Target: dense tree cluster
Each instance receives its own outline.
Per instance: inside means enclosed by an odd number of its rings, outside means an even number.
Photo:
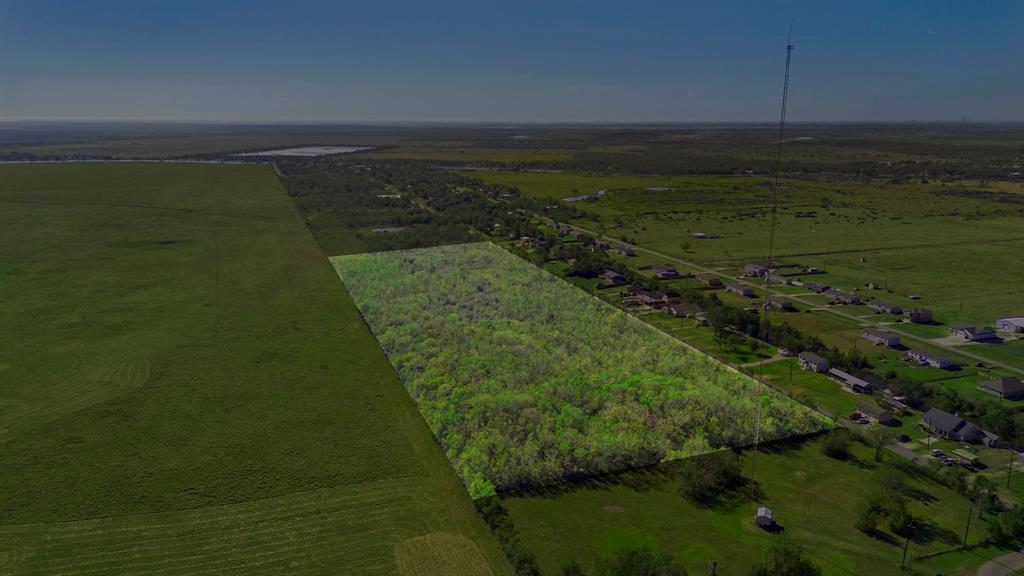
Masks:
[[[524,197],[514,188],[488,183],[454,172],[412,162],[352,161],[326,157],[309,159],[285,159],[278,161],[278,167],[285,175],[283,181],[300,210],[308,220],[320,214],[329,214],[344,228],[355,229],[371,250],[387,250],[433,246],[481,239],[484,230],[514,237],[538,234],[534,214],[561,220],[584,217],[585,213],[575,207]],[[397,230],[384,234],[367,233],[366,228],[389,227]]]
[[[757,383],[657,330],[489,243],[409,251],[352,255],[334,260],[346,285],[446,453],[474,496],[542,484],[752,443]],[[779,393],[761,394],[761,440],[817,431],[825,425],[821,416]]]
[[[721,452],[687,459],[683,464],[680,475],[682,481],[681,492],[684,497],[701,505],[713,504],[721,496],[736,488],[742,481],[739,457],[734,452]]]

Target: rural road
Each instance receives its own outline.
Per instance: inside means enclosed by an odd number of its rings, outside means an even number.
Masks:
[[[1024,569],[1024,554],[1018,551],[1007,554],[987,562],[981,566],[976,572],[977,576],[1011,576]]]
[[[854,320],[864,327],[877,328],[886,330],[907,339],[918,341],[947,351],[962,356],[1010,371],[1024,376],[1024,369],[974,354],[953,346],[935,342],[892,327],[892,325],[865,320],[859,317],[836,310],[834,306],[821,309],[838,316]],[[763,287],[729,275],[696,263],[678,258],[640,246],[632,244],[575,225],[566,225],[579,231],[605,240],[612,244],[627,246],[660,258],[715,275],[733,282],[739,282],[762,289]],[[801,299],[799,295],[786,294],[769,288],[769,294],[780,296],[807,305]]]

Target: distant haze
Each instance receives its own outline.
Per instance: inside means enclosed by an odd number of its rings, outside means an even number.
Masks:
[[[793,120],[978,121],[1024,120],[1024,1],[781,2],[341,2],[51,1],[0,1],[0,119],[103,119],[223,121],[431,121],[548,122],[770,121],[777,118],[788,25],[793,17],[795,49],[790,107]]]

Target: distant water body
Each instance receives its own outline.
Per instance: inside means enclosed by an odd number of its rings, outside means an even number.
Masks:
[[[371,149],[370,147],[338,146],[311,146],[309,147],[301,147],[280,149],[236,154],[236,156],[298,156],[309,157],[333,154],[345,154],[363,151]]]

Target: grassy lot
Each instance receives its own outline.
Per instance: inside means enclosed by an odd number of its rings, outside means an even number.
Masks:
[[[509,573],[505,560],[331,268],[268,167],[149,164],[70,164],[0,166],[0,305],[5,323],[0,393],[0,572],[11,574],[99,574],[144,573],[319,574],[344,568],[347,574],[397,574],[398,562],[427,561],[438,548],[453,550],[469,573]],[[436,574],[449,568],[435,563]]]
[[[831,416],[845,416],[855,411],[858,403],[866,399],[866,396],[844,391],[839,383],[825,375],[800,369],[795,358],[788,358],[783,360],[769,363],[762,367],[750,368],[749,372],[755,375],[763,375],[772,386]]]
[[[903,541],[895,537],[887,542],[869,537],[854,528],[855,508],[872,485],[880,469],[864,446],[855,445],[856,459],[841,462],[822,455],[819,440],[760,453],[756,461],[757,479],[764,496],[751,501],[736,496],[713,508],[699,507],[679,496],[678,470],[686,461],[598,479],[594,482],[507,497],[503,500],[527,548],[536,552],[545,573],[557,573],[558,567],[571,558],[587,563],[620,547],[640,543],[671,553],[696,574],[707,573],[710,562],[716,562],[721,576],[744,575],[771,537],[753,526],[753,514],[758,504],[772,507],[786,534],[802,545],[826,575],[868,574],[893,575],[904,573],[898,568]],[[910,510],[929,535],[910,544],[911,567],[922,568],[915,557],[958,547],[969,503],[945,487],[921,478],[910,481],[921,497],[911,501]],[[974,522],[970,542],[977,542],[984,533],[984,522]],[[744,473],[750,474],[750,452],[743,454]],[[944,565],[945,559],[930,559],[928,565]],[[960,559],[949,559],[948,566],[962,563]],[[973,566],[982,563],[986,551]]]

